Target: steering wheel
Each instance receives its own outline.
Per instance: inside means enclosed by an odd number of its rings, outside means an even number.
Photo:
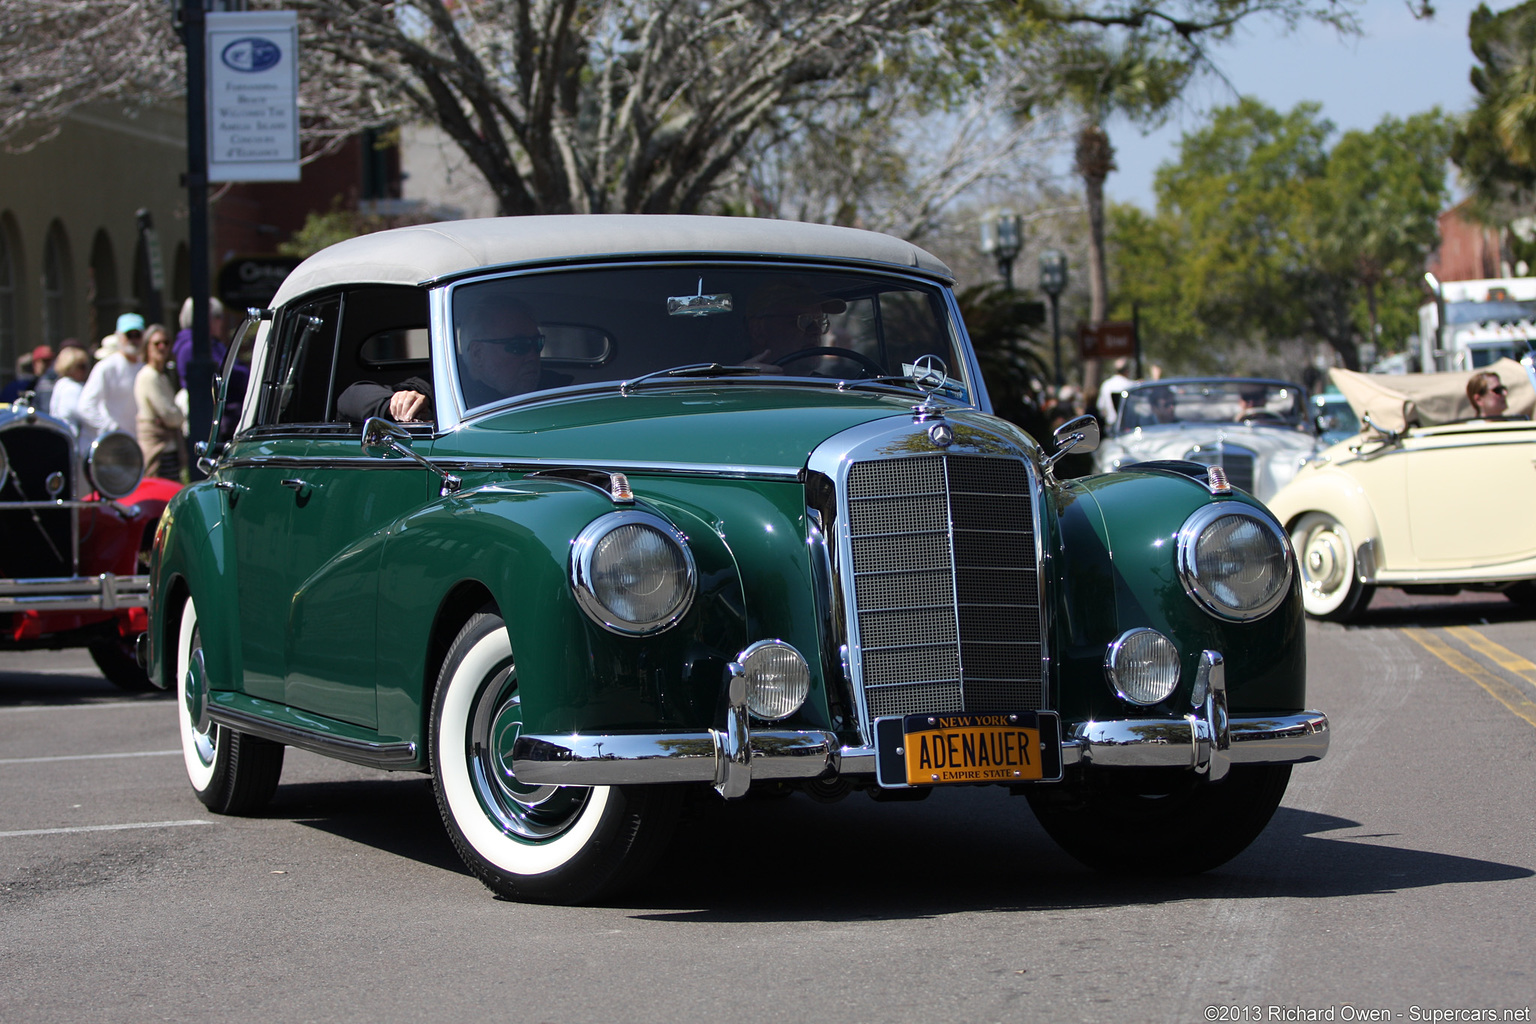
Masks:
[[[1282,421],[1282,417],[1273,411],[1265,409],[1253,409],[1242,413],[1239,417],[1239,422],[1259,421],[1274,422]]]
[[[782,367],[789,362],[822,356],[829,356],[846,359],[857,363],[872,376],[885,376],[885,369],[870,358],[854,350],[845,348],[828,346],[802,349],[777,358],[776,363]]]

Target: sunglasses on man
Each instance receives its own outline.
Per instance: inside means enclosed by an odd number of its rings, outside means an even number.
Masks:
[[[523,356],[531,351],[536,353],[541,352],[545,344],[545,338],[541,333],[531,335],[517,335],[499,338],[476,339],[477,343],[495,346],[500,348],[507,353],[514,356]]]

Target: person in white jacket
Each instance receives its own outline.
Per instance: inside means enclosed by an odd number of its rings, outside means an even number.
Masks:
[[[138,313],[127,313],[119,316],[116,325],[116,350],[102,358],[92,369],[82,390],[76,410],[81,426],[81,451],[87,451],[95,437],[117,429],[137,437],[137,405],[133,388],[140,365],[144,320]]]

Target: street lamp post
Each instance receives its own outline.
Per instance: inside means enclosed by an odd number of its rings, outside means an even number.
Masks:
[[[1010,211],[998,211],[982,220],[980,250],[995,259],[1006,287],[1010,292],[1013,288],[1012,271],[1014,261],[1022,249],[1022,216]]]
[[[1063,382],[1058,307],[1059,297],[1066,287],[1068,278],[1067,256],[1059,250],[1049,249],[1040,254],[1040,288],[1050,298],[1053,344],[1055,383],[1059,389]]]

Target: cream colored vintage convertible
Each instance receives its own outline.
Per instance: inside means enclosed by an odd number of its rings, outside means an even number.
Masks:
[[[1536,605],[1536,424],[1529,419],[1536,400],[1529,377],[1520,365],[1506,358],[1488,367],[1508,389],[1509,419],[1477,420],[1465,393],[1468,373],[1379,375],[1333,370],[1333,379],[1361,420],[1362,432],[1318,453],[1268,504],[1289,533],[1297,556],[1307,613],[1317,617],[1347,622],[1365,609],[1378,585],[1426,593],[1454,593],[1465,588],[1501,591],[1513,600]]]

